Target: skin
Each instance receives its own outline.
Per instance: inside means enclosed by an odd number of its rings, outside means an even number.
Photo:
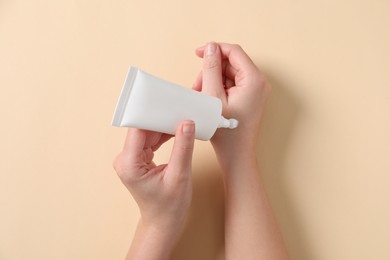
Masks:
[[[219,129],[211,140],[222,171],[225,190],[225,256],[227,260],[242,259],[264,259],[268,260],[289,258],[267,197],[256,158],[256,146],[265,104],[271,90],[270,84],[240,46],[223,43],[212,43],[196,49],[196,55],[204,60],[202,70],[193,86],[195,90],[220,98],[223,104],[223,115],[227,118],[236,118],[239,122],[238,129]],[[191,172],[192,155],[194,144],[194,122],[184,121],[178,128],[175,135],[175,141],[169,164],[157,166],[153,162],[153,153],[172,136],[159,133],[136,129],[129,129],[123,150],[114,161],[114,167],[119,177],[135,199],[140,209],[141,217],[126,259],[168,259],[178,239],[190,205],[192,193]]]
[[[129,129],[123,149],[114,162],[114,167],[118,175],[137,203],[139,207],[141,215],[134,238],[126,259],[141,259],[146,260],[163,259],[170,259],[170,255],[179,237],[191,202],[192,192],[191,172],[195,124],[191,121],[184,121],[178,127],[175,136],[175,140],[169,163],[157,166],[153,161],[154,152],[165,142],[172,137],[168,135],[139,129]]]
[[[223,105],[223,115],[228,118],[236,118],[239,122],[238,128],[233,130],[225,129],[219,129],[211,141],[217,156],[223,175],[225,190],[225,258],[230,259],[289,259],[283,240],[272,212],[266,193],[260,173],[256,156],[256,149],[262,117],[267,99],[271,90],[271,86],[265,77],[239,45],[209,43],[208,45],[197,49],[196,54],[204,60],[203,68],[194,85],[193,89],[221,98]]]

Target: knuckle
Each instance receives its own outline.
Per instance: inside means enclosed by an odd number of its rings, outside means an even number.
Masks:
[[[237,44],[233,44],[232,49],[235,49],[237,51],[243,51],[243,47],[242,49],[241,45]]]
[[[266,77],[265,76],[260,70],[260,69],[256,67],[254,73],[253,72],[254,78],[254,79],[257,83],[259,86],[263,86],[266,85],[267,81]]]
[[[217,68],[220,66],[220,61],[216,59],[212,58],[205,60],[204,68],[210,70]]]
[[[268,92],[266,93],[271,93],[273,88],[271,84],[267,81],[265,85],[265,90]]]
[[[188,154],[192,154],[194,145],[193,141],[188,140],[188,137],[187,140],[182,140],[179,142],[177,144],[175,148],[176,150],[177,148],[177,154],[181,156],[182,158],[186,158],[190,155]]]
[[[266,84],[267,86],[267,81],[265,76],[263,74],[259,74],[257,78],[258,84],[264,87]]]
[[[272,86],[265,75],[258,69],[257,68],[258,73],[257,71],[255,79],[256,84],[261,91],[267,96],[272,92]]]
[[[179,146],[180,151],[184,152],[182,153],[187,153],[192,152],[193,149],[193,145],[191,144],[183,144]]]
[[[120,169],[119,168],[120,155],[118,155],[114,160],[112,164],[112,166],[117,173]]]
[[[119,155],[118,155],[116,159],[115,159],[113,163],[113,167],[117,174],[119,178],[123,180],[123,179],[127,179],[129,174],[127,173],[130,171],[129,167],[124,161],[122,158],[121,154]]]

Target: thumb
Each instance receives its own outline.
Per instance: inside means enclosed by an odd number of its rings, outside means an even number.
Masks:
[[[225,94],[223,85],[222,74],[222,69],[221,52],[218,44],[214,42],[209,42],[205,49],[203,59],[202,88],[202,92],[203,92],[209,95],[215,96],[219,98],[225,98]]]
[[[195,125],[193,121],[183,121],[179,126],[176,131],[174,144],[168,166],[168,169],[170,169],[170,174],[172,177],[180,175],[187,171],[191,173],[192,163],[192,158],[194,145],[195,133]]]

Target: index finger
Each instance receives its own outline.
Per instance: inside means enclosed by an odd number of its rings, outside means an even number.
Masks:
[[[253,62],[250,58],[241,47],[240,45],[234,44],[222,43],[218,43],[219,46],[222,54],[222,58],[224,59],[228,59],[233,68],[237,70],[246,70],[253,69],[255,66]],[[205,50],[206,45],[199,48],[195,51],[196,55],[202,58],[203,58]]]
[[[123,150],[130,160],[131,159],[136,158],[141,155],[144,149],[145,144],[146,140],[146,131],[144,130],[133,128],[129,128],[126,137],[124,145]]]

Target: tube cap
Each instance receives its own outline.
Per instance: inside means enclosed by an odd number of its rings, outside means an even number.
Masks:
[[[221,119],[220,122],[218,126],[218,128],[227,128],[232,129],[237,128],[239,123],[238,120],[231,118],[232,119],[227,119],[222,116],[221,115]]]

